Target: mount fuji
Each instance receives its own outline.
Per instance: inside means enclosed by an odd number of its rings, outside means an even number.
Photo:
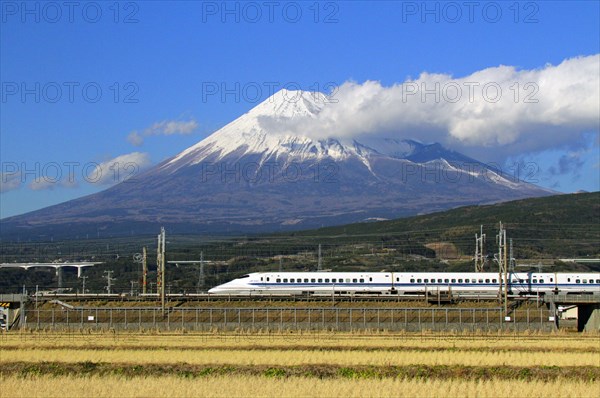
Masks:
[[[297,128],[299,120],[315,119],[327,104],[328,97],[320,93],[282,90],[200,142],[144,172],[98,193],[2,220],[2,238],[30,236],[76,237],[86,235],[114,236],[135,233],[154,233],[163,225],[172,233],[234,234],[309,228],[363,221],[394,218],[437,211],[472,204],[491,203],[556,193],[517,179],[483,163],[434,143],[367,136],[360,138],[318,138],[318,132],[308,130],[303,134],[289,133]]]

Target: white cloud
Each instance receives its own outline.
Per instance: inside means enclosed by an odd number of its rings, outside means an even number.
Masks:
[[[0,193],[5,193],[14,190],[18,189],[22,184],[22,177],[20,172],[2,172],[0,175]]]
[[[35,191],[48,190],[52,190],[56,188],[78,188],[79,184],[74,180],[70,180],[69,178],[56,180],[54,177],[48,176],[39,176],[31,181],[28,185],[30,189]]]
[[[133,131],[128,135],[127,140],[134,146],[138,147],[143,145],[144,141],[144,139],[142,135],[140,135],[137,131]]]
[[[540,69],[522,70],[512,66],[491,67],[460,78],[445,74],[422,73],[417,79],[408,79],[403,83],[385,87],[378,82],[368,81],[363,83],[345,82],[331,98],[337,103],[327,103],[315,118],[265,119],[261,121],[271,130],[284,134],[309,135],[315,138],[353,138],[368,134],[391,136],[403,139],[419,139],[426,142],[436,141],[472,154],[482,150],[492,156],[538,151],[573,144],[586,132],[597,132],[600,128],[600,54],[567,59],[558,65],[546,65]]]
[[[164,120],[166,121],[157,122],[145,129],[140,134],[137,130],[132,132],[127,136],[127,140],[133,145],[137,147],[142,146],[144,142],[144,137],[150,136],[167,135],[186,135],[191,133],[198,128],[198,124],[195,120],[183,121],[172,121]]]
[[[189,121],[164,121],[155,123],[150,127],[145,130],[143,134],[147,136],[152,135],[165,135],[182,134],[184,135],[192,133],[198,126],[198,124],[194,119]]]
[[[34,179],[29,185],[28,185],[30,189],[35,191],[46,190],[51,190],[58,186],[61,182],[51,180],[43,177]]]
[[[131,153],[122,155],[98,164],[85,175],[85,180],[90,183],[106,185],[113,185],[120,182],[125,181],[137,176],[143,170],[148,167],[151,163],[148,153],[133,152]]]

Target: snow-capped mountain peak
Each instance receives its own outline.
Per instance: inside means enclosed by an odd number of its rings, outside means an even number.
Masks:
[[[323,93],[297,90],[292,90],[282,89],[265,100],[252,109],[245,115],[256,118],[262,116],[289,118],[302,117],[314,117],[320,112],[328,101],[327,97]]]
[[[343,145],[340,140],[334,139],[316,140],[305,135],[284,134],[269,127],[275,123],[280,127],[286,123],[296,121],[300,118],[315,118],[327,103],[327,98],[324,94],[319,92],[280,90],[245,114],[228,124],[197,144],[185,150],[166,163],[163,167],[172,171],[187,165],[193,165],[206,160],[217,161],[231,155],[241,157],[250,154],[256,154],[266,158],[286,156],[304,160],[312,158],[319,159],[327,156],[337,160],[346,158],[354,153],[352,146]]]

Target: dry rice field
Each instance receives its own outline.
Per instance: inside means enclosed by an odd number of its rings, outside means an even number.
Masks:
[[[600,397],[600,340],[598,335],[487,334],[333,333],[322,332],[254,333],[240,331],[235,333],[93,333],[85,332],[59,333],[27,332],[0,334],[0,397],[322,397]]]

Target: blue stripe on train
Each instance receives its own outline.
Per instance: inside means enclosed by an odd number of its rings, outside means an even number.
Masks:
[[[322,287],[327,286],[334,287],[354,287],[358,286],[367,287],[425,287],[423,286],[432,287],[496,287],[500,285],[497,283],[440,283],[430,283],[426,284],[422,283],[393,283],[395,284],[387,283],[316,283],[282,283],[250,283],[250,285],[258,287],[280,286],[293,287]],[[580,287],[600,287],[600,284],[592,283],[583,284],[571,283],[557,284],[553,283],[543,284],[513,284],[509,283],[509,286],[523,288],[553,288],[557,286],[560,287],[571,287],[575,286]]]

